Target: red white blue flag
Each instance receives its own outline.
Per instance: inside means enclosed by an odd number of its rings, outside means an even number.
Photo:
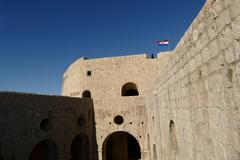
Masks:
[[[165,46],[169,45],[169,40],[160,40],[159,42],[158,40],[156,44],[159,45]]]

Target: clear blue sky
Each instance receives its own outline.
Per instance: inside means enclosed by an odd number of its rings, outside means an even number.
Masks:
[[[169,39],[171,43],[170,49],[173,49],[190,24],[204,4],[205,0],[0,0],[0,91],[17,91],[38,93],[45,94],[60,94],[61,90],[62,76],[64,72],[71,63],[77,59],[83,56],[91,58],[142,53],[156,53],[167,50],[169,47],[160,47],[155,45],[156,40]]]

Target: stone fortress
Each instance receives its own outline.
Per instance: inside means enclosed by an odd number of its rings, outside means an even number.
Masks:
[[[240,16],[240,0],[207,0],[203,8],[195,19],[174,50],[170,52],[159,53],[157,57],[149,57],[145,54],[128,56],[93,59],[80,58],[65,71],[62,88],[62,96],[37,95],[24,93],[0,92],[0,160],[67,160],[139,160],[236,160],[240,160]]]

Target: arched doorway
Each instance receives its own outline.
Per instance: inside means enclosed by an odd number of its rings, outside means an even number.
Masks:
[[[117,131],[109,135],[105,140],[103,144],[102,150],[103,152],[103,160],[137,160],[141,159],[141,152],[139,144],[137,140],[130,134],[126,132],[121,131]]]
[[[55,160],[59,159],[57,157],[57,147],[55,143],[55,142],[45,139],[47,140],[44,140],[39,143],[34,147],[30,156],[29,160]]]
[[[78,135],[73,139],[71,146],[71,158],[72,156],[71,160],[88,160],[89,158],[89,140],[87,135],[83,133]]]

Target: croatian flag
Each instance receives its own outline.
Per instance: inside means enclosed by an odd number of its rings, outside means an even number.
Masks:
[[[169,45],[169,40],[159,40],[161,41],[157,41],[157,45],[160,45],[165,46]]]

